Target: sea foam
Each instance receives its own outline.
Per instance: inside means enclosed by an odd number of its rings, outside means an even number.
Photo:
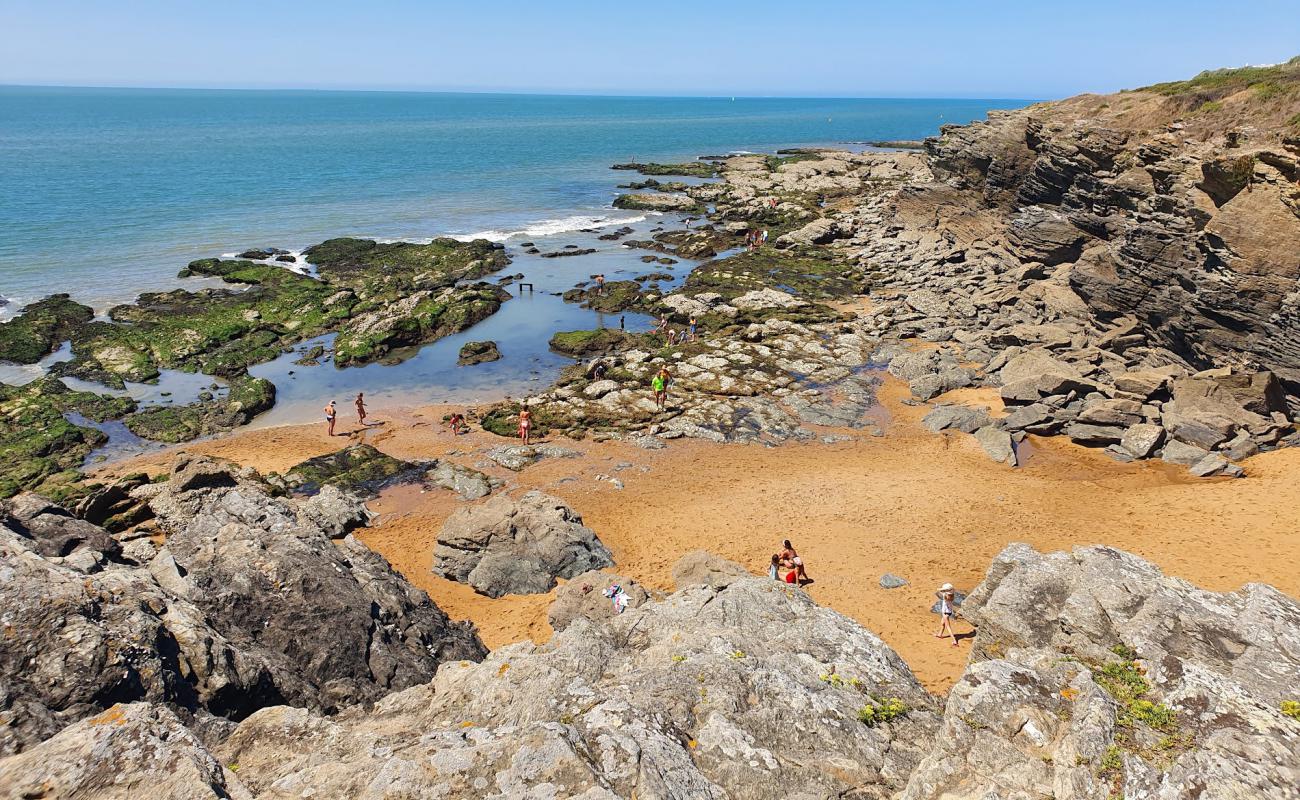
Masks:
[[[520,229],[507,231],[492,229],[466,234],[452,234],[451,238],[463,241],[482,239],[495,242],[503,242],[512,238],[532,238],[556,235],[587,229],[612,227],[642,222],[648,218],[648,213],[630,216],[588,215],[576,215],[533,222]]]

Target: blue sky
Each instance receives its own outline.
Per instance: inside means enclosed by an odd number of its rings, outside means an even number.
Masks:
[[[129,86],[412,89],[565,93],[1048,98],[1086,91],[1103,91],[1185,77],[1207,67],[1278,62],[1300,53],[1300,0],[1184,0],[1060,2],[1049,0],[935,0],[918,2],[653,0],[649,2],[562,0],[446,2],[405,0],[0,0],[0,83]]]

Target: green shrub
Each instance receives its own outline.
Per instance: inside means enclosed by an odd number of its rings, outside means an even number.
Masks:
[[[906,715],[910,709],[898,698],[874,699],[859,710],[857,716],[859,721],[869,727],[888,722]]]

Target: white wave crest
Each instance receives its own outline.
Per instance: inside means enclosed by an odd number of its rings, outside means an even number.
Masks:
[[[628,216],[592,215],[577,215],[528,223],[523,229],[505,231],[492,229],[466,234],[452,234],[451,238],[463,241],[470,241],[476,239],[484,239],[495,242],[503,242],[513,238],[532,238],[557,235],[592,228],[602,228],[630,224],[643,221],[649,217],[647,213]]]

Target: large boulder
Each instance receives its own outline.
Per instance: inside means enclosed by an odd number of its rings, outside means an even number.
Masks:
[[[115,559],[120,553],[120,546],[107,531],[97,525],[74,517],[68,511],[33,493],[25,492],[5,501],[0,501],[0,524],[29,540],[32,548],[45,557],[65,557],[78,550],[85,550]]]
[[[468,584],[480,593],[492,597],[514,594],[545,593],[554,586],[558,577],[567,579],[588,571],[614,565],[611,554],[593,531],[583,525],[581,517],[557,498],[535,491],[531,491],[518,498],[500,495],[480,504],[459,509],[447,520],[438,536],[434,557],[433,571],[440,576]]]
[[[364,796],[370,786],[394,796],[646,798],[885,798],[900,789],[927,745],[936,720],[932,701],[897,655],[875,636],[845,616],[816,605],[805,593],[761,577],[740,579],[721,590],[698,585],[600,622],[579,618],[544,645],[521,643],[496,650],[483,664],[447,665],[433,683],[385,698],[372,713],[358,711],[330,719],[289,708],[266,709],[245,721],[218,749],[223,763],[238,763],[240,780],[266,794],[324,797]]]
[[[1300,725],[1282,715],[1282,702],[1295,698],[1295,676],[1300,673],[1300,603],[1270,587],[1252,584],[1235,593],[1215,594],[1163,575],[1145,560],[1104,547],[1077,548],[1071,553],[1040,554],[1025,545],[1012,545],[996,558],[984,582],[966,599],[962,613],[979,628],[969,667],[948,696],[943,727],[930,754],[912,776],[902,800],[1058,797],[1091,798],[1125,797],[1216,798],[1293,797],[1300,782]]]

